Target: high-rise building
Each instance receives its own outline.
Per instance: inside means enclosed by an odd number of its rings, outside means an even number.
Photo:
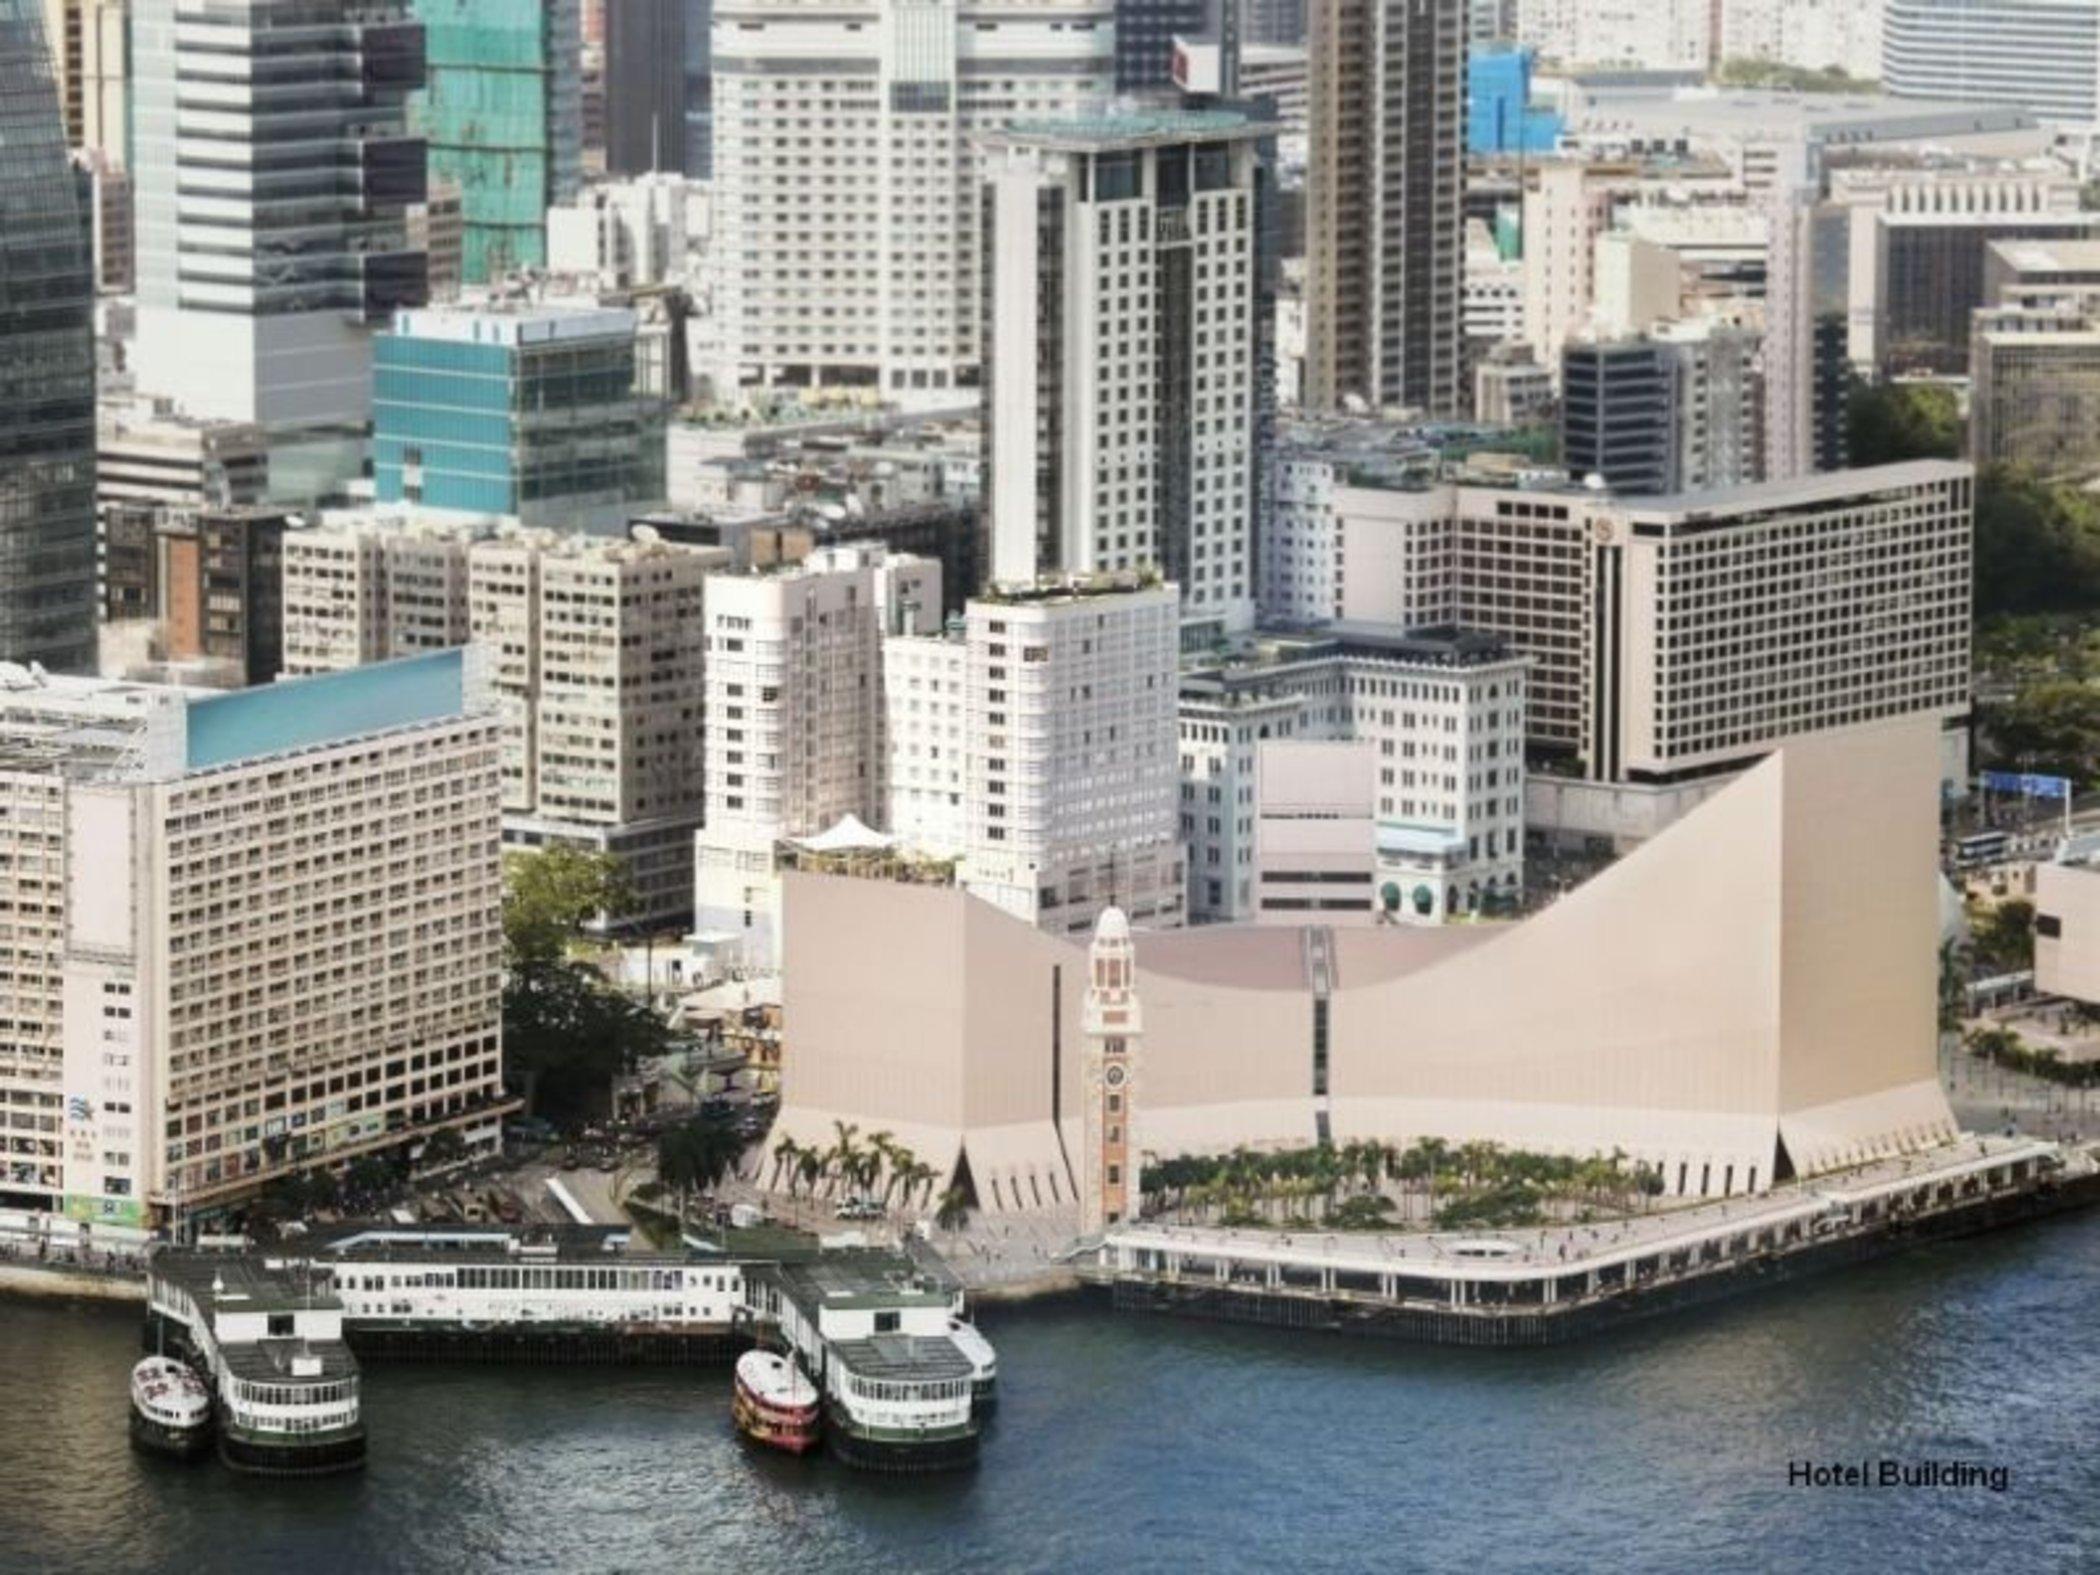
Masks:
[[[461,188],[464,226],[463,278],[469,284],[486,282],[510,271],[545,263],[544,216],[547,207],[570,199],[582,179],[581,34],[577,0],[412,0],[427,37],[428,80],[414,107],[415,126],[428,141],[430,174]]]
[[[661,411],[638,390],[635,315],[627,309],[497,304],[404,310],[377,343],[373,388],[375,492],[380,501],[511,517],[532,525],[615,528],[663,496]]]
[[[692,840],[702,804],[703,586],[730,558],[726,550],[426,520],[383,512],[335,517],[286,537],[284,577],[286,668],[294,673],[336,670],[473,641],[486,650],[488,690],[502,724],[502,834],[512,847],[579,846],[620,858],[634,893],[633,909],[599,916],[599,928],[659,924],[681,919],[691,910]]]
[[[777,959],[778,847],[783,840],[811,837],[847,821],[869,828],[884,820],[884,637],[932,635],[941,625],[940,565],[863,543],[815,551],[798,564],[760,573],[711,575],[706,586],[706,809],[695,853],[695,930],[748,968],[767,969]]]
[[[37,0],[0,0],[0,474],[0,660],[88,671],[95,660],[95,358],[92,323],[94,279],[79,187],[72,169]]]
[[[107,398],[100,402],[97,413],[97,500],[99,505],[148,504],[193,508],[249,504],[261,501],[268,487],[268,444],[264,429],[257,424],[206,420],[182,416],[161,400]]]
[[[548,210],[548,268],[556,274],[595,277],[602,289],[629,290],[688,282],[696,226],[704,222],[705,205],[696,183],[676,174],[657,174],[591,184],[571,203]]]
[[[424,252],[427,260],[428,298],[431,303],[445,303],[458,299],[463,282],[464,252],[464,224],[462,192],[456,183],[442,180],[430,181],[424,201],[410,206],[407,218],[407,232],[410,248]]]
[[[1185,877],[1177,811],[1178,759],[1175,678],[1179,646],[1177,593],[1171,584],[1144,586],[1128,575],[995,588],[966,607],[965,705],[969,758],[964,795],[967,822],[962,881],[972,892],[1053,934],[1088,932],[1106,907],[1119,906],[1141,928],[1175,927],[1185,920]]]
[[[370,335],[397,307],[421,303],[427,288],[425,257],[407,244],[406,211],[426,195],[424,145],[407,131],[406,98],[423,80],[423,29],[409,17],[406,0],[230,0],[193,12],[183,0],[136,0],[131,14],[138,283],[136,377],[141,390],[171,398],[190,415],[263,423],[271,430],[271,494],[289,500],[329,494],[364,468],[370,407]],[[254,171],[267,168],[273,178],[258,187]]]
[[[2083,129],[2100,119],[2100,9],[2087,0],[1885,0],[1880,77],[1887,92],[1899,97],[2005,103],[2025,106],[2047,121]]]
[[[100,151],[76,151],[72,157],[82,205],[90,225],[90,245],[96,292],[103,295],[127,295],[134,287],[135,249],[131,180],[125,169]]]
[[[1030,0],[992,5],[970,0],[862,0],[815,8],[796,0],[721,0],[714,8],[714,205],[710,274],[715,326],[708,375],[720,398],[756,386],[870,388],[901,398],[940,396],[979,383],[981,284],[977,135],[1007,122],[1069,116],[1113,90],[1114,0]]]
[[[2093,414],[2100,406],[2100,319],[2090,310],[2073,307],[1994,307],[1981,308],[1974,316],[1971,358],[1969,456],[1977,465],[2017,465],[2045,475],[2074,476],[2100,468],[2100,426]]]
[[[1227,632],[1253,624],[1267,308],[1262,261],[1268,170],[1261,144],[1271,125],[1237,111],[1129,111],[1100,118],[1021,124],[988,136],[987,219],[991,285],[987,363],[988,496],[993,580],[1026,582],[1040,572],[1085,573],[1155,567],[1183,588],[1185,620]]]
[[[686,34],[692,0],[608,0],[605,17],[606,172],[620,176],[658,172],[685,173],[687,149],[687,59]]]
[[[1648,335],[1620,340],[1569,345],[1563,356],[1561,420],[1563,462],[1576,477],[1599,476],[1612,491],[1627,495],[1701,491],[1759,480],[1763,413],[1755,367],[1762,335],[1710,319],[1659,323]]]
[[[500,866],[497,724],[468,653],[457,651],[361,671],[219,695],[85,679],[41,678],[0,688],[0,914],[12,938],[7,1012],[0,1028],[0,1103],[7,1115],[0,1202],[130,1227],[154,1227],[235,1201],[278,1176],[410,1147],[437,1129],[455,1128],[476,1152],[494,1152],[505,1112],[500,1059]]]
[[[713,0],[684,0],[685,124],[684,173],[695,179],[712,179],[713,169]]]
[[[1440,418],[1461,413],[1465,399],[1460,338],[1464,259],[1462,200],[1466,134],[1466,8],[1463,0],[1312,0],[1309,29],[1311,116],[1307,189],[1306,350],[1305,401],[1310,408],[1332,411],[1355,399],[1375,409],[1404,406]]]

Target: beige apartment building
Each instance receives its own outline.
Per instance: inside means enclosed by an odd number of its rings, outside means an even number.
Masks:
[[[506,842],[526,849],[560,842],[614,854],[623,860],[637,899],[631,911],[602,916],[606,928],[678,922],[691,910],[692,838],[702,806],[703,589],[709,574],[729,563],[728,549],[555,533],[480,520],[453,521],[380,511],[327,517],[320,527],[288,535],[285,551],[286,668],[290,673],[328,671],[473,641],[486,652],[489,691],[503,723],[503,810]]]
[[[147,1228],[240,1198],[276,1176],[398,1147],[446,1126],[480,1149],[498,1145],[501,1122],[499,732],[473,655],[456,651],[292,683],[217,695],[0,668],[0,1109],[5,1114],[0,1202],[118,1229]]]

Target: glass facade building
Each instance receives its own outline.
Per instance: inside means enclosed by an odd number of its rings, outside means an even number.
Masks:
[[[95,472],[95,373],[91,315],[93,284],[87,225],[68,158],[59,99],[44,35],[41,0],[0,0],[0,660],[41,663],[56,670],[93,670],[96,646],[94,494]]]
[[[582,146],[580,22],[577,0],[413,0],[425,30],[429,80],[415,107],[415,124],[428,141],[430,174],[460,186],[464,227],[463,278],[468,284],[485,282],[512,269],[545,265],[545,209],[570,200],[580,185]]]
[[[635,319],[625,309],[521,309],[405,312],[376,346],[373,393],[375,490],[378,500],[513,517],[531,525],[618,529],[636,509],[662,500],[663,452],[660,408],[638,393]]]

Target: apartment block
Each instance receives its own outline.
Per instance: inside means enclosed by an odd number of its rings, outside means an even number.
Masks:
[[[261,507],[178,509],[149,505],[121,505],[104,512],[103,626],[134,620],[150,622],[147,662],[184,668],[192,680],[235,688],[274,681],[283,667],[282,542],[293,521],[284,511]]]
[[[397,1148],[449,1126],[476,1149],[494,1150],[507,1108],[501,1085],[499,734],[469,652],[456,652],[224,695],[0,670],[0,892],[10,964],[0,984],[1,1202],[117,1228],[153,1228],[237,1201],[275,1177]]]
[[[502,724],[502,804],[506,842],[526,848],[562,843],[614,854],[623,860],[637,897],[633,910],[600,916],[599,927],[638,927],[674,922],[690,911],[692,836],[702,805],[703,591],[707,577],[730,561],[724,549],[527,530],[491,521],[436,520],[382,511],[333,517],[287,538],[285,554],[286,667],[289,672],[328,671],[473,641],[485,654],[490,702]]]

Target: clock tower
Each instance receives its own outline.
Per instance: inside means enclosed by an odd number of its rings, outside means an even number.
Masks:
[[[1137,1081],[1136,1050],[1142,1028],[1140,1007],[1135,991],[1134,953],[1128,921],[1120,909],[1110,906],[1100,914],[1090,948],[1083,1018],[1085,1039],[1085,1174],[1081,1204],[1081,1234],[1093,1234],[1134,1215],[1140,1180],[1135,1168],[1142,1160],[1133,1140],[1134,1105]]]

